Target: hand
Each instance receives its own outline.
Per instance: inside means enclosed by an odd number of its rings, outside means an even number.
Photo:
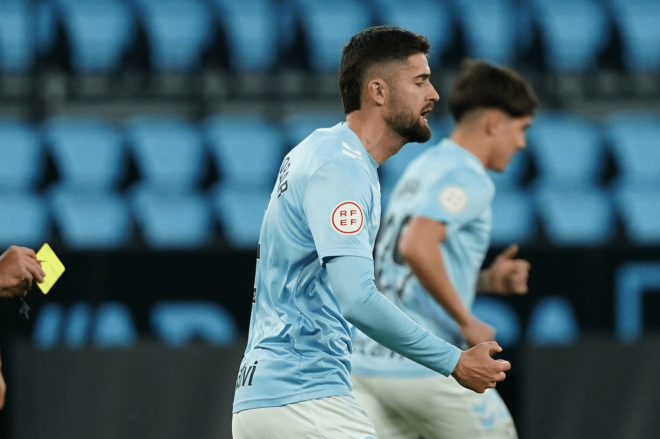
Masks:
[[[511,293],[520,295],[528,293],[528,287],[527,283],[530,266],[528,261],[521,259],[513,259],[519,250],[518,244],[513,244],[496,257],[487,271],[488,284],[486,289],[490,292],[498,294],[509,294]]]
[[[484,393],[487,388],[495,388],[497,382],[503,381],[506,377],[505,371],[510,369],[511,365],[508,361],[491,359],[491,355],[502,351],[502,348],[495,342],[482,343],[467,351],[463,351],[455,368],[452,375],[460,385],[478,393]]]
[[[495,332],[494,328],[481,321],[475,317],[471,316],[467,322],[460,326],[461,332],[469,347],[474,347],[480,343],[493,341],[495,338]]]
[[[43,282],[45,274],[40,265],[33,250],[27,248],[12,246],[0,256],[0,297],[25,296],[32,286],[33,281]]]
[[[2,410],[4,406],[5,397],[6,389],[6,385],[2,374],[2,370],[0,368],[0,410]]]

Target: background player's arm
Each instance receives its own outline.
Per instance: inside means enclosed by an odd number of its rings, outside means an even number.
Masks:
[[[431,295],[450,315],[458,324],[469,346],[474,346],[482,342],[494,340],[494,332],[493,328],[478,320],[463,304],[458,294],[451,283],[449,276],[446,270],[439,244],[445,240],[447,233],[445,224],[422,216],[417,216],[410,220],[407,231],[403,234],[399,242],[399,251],[410,267],[413,273],[422,285]]]
[[[508,248],[498,255],[488,269],[482,270],[479,275],[477,285],[477,291],[480,292],[497,294],[501,295],[514,294],[522,295],[528,293],[528,287],[527,283],[529,270],[531,266],[528,261],[521,259],[514,259],[519,249],[518,244],[512,244]]]

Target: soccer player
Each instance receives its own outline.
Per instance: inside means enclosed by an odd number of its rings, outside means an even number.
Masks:
[[[452,374],[458,382],[479,393],[504,379],[510,363],[492,359],[490,354],[501,350],[495,342],[481,344],[470,350],[462,351],[421,328],[377,291],[374,281],[372,250],[380,220],[380,195],[376,168],[408,142],[424,142],[432,136],[426,118],[439,97],[429,80],[430,72],[426,57],[430,43],[422,36],[395,27],[373,27],[354,35],[344,48],[340,70],[340,89],[347,121],[330,128],[316,130],[284,158],[261,227],[249,338],[236,383],[232,426],[234,439],[275,438],[288,439],[305,438],[367,439],[377,437],[373,426],[352,396],[350,378],[351,324],[389,348],[446,376]]]
[[[394,189],[376,248],[376,281],[379,289],[402,310],[431,333],[458,346],[471,346],[494,339],[493,329],[473,316],[470,311],[477,290],[499,294],[527,292],[528,261],[513,259],[518,247],[513,245],[499,255],[487,270],[479,271],[489,245],[491,226],[491,205],[495,188],[486,170],[504,171],[514,154],[526,146],[525,132],[537,107],[537,100],[530,86],[512,70],[476,61],[466,61],[450,91],[449,106],[456,124],[450,137],[423,152],[408,167]],[[453,438],[511,438],[517,435],[510,413],[494,388],[480,394],[462,388],[453,377],[441,376],[393,352],[360,332],[354,331],[353,371],[354,395],[374,424],[380,439]]]
[[[27,248],[12,246],[0,256],[0,298],[24,297],[30,289],[34,281],[43,282],[45,274],[40,265],[33,250]],[[2,362],[0,358],[0,409],[4,408],[4,403],[6,388],[5,382],[1,370]]]

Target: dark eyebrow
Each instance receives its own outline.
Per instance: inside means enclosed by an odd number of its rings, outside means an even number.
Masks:
[[[417,75],[414,79],[420,78],[421,79],[429,79],[431,75],[427,73],[422,73],[424,74]]]

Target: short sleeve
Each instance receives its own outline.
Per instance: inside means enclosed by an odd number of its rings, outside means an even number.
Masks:
[[[448,235],[459,229],[464,225],[481,215],[491,204],[494,193],[492,186],[488,182],[486,176],[480,174],[473,170],[460,169],[443,175],[433,186],[427,196],[414,212],[414,216],[424,216],[446,224]]]
[[[368,233],[369,215],[372,209],[371,181],[366,171],[360,167],[350,166],[344,161],[329,163],[320,168],[310,179],[306,187],[303,204],[306,219],[314,240],[320,263],[324,258],[339,256],[359,256],[372,259],[372,251]]]

